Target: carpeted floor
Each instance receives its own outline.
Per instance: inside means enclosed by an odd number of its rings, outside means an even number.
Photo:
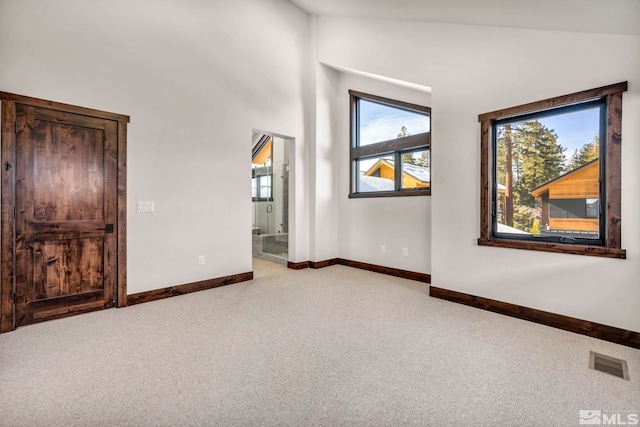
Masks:
[[[310,425],[397,426],[408,425],[449,426],[523,426],[578,425],[580,409],[626,414],[640,412],[640,351],[567,332],[428,297],[427,285],[342,266],[296,271],[256,261],[255,280],[122,309],[113,309],[25,327],[0,336],[0,426],[197,426]],[[631,382],[588,369],[589,350],[628,360]]]

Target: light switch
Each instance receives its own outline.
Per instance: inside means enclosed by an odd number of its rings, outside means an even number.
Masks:
[[[155,209],[154,202],[146,202],[138,201],[137,204],[137,211],[141,213],[150,213],[155,211]]]

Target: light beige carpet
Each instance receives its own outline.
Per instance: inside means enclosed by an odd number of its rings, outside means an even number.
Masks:
[[[253,265],[254,279],[257,279],[275,275],[281,275],[285,273],[288,269],[286,266],[266,260],[258,258],[253,258]]]
[[[523,426],[578,425],[579,410],[640,412],[640,351],[429,297],[425,284],[341,266],[296,271],[256,264],[256,280],[121,309],[113,309],[25,327],[0,336],[0,426],[195,426],[312,425],[395,426],[409,425],[448,426]],[[588,369],[589,350],[628,360],[631,382]]]

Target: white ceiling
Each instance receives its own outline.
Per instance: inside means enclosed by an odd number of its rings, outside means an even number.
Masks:
[[[311,14],[433,22],[481,25],[535,29],[599,33],[640,35],[640,0],[289,0]]]

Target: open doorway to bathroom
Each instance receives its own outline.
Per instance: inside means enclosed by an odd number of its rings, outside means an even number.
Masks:
[[[286,266],[289,258],[289,187],[291,140],[287,138],[262,132],[253,132],[252,159],[252,243],[253,257],[277,263]]]

